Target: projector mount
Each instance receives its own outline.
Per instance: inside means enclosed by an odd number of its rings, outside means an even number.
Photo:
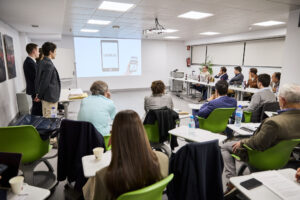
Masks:
[[[155,26],[154,28],[146,29],[143,30],[143,35],[157,34],[161,34],[165,32],[163,31],[167,30],[158,22],[158,18],[155,18]]]

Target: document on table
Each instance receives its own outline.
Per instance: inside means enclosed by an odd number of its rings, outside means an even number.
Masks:
[[[269,171],[253,173],[252,176],[263,183],[263,184],[284,200],[299,200],[300,198],[300,184],[285,177],[276,171],[272,170],[274,171]]]
[[[254,132],[255,130],[256,132],[256,130],[260,125],[260,123],[243,123],[242,126],[243,127],[247,128]]]

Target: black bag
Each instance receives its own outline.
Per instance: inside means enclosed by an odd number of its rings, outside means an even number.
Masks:
[[[48,137],[56,137],[58,133],[60,127],[61,119],[59,118],[45,118],[41,116],[37,116],[28,114],[20,117],[16,122],[17,123],[12,124],[12,126],[27,125],[31,125],[35,127],[39,133],[42,140],[46,140],[50,138]]]

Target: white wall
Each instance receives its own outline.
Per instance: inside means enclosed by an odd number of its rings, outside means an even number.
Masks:
[[[183,42],[175,41],[169,41],[147,40],[142,40],[142,76],[130,76],[110,77],[78,78],[78,86],[84,90],[88,90],[93,82],[97,80],[102,80],[108,83],[111,90],[120,89],[148,88],[149,88],[153,80],[163,80],[167,86],[169,84],[168,77],[171,70],[178,69],[181,71],[186,68],[185,59],[185,47]]]
[[[286,40],[284,50],[284,61],[282,73],[281,85],[285,84],[286,83],[293,83],[300,84],[299,73],[300,75],[300,27],[298,27],[299,18],[300,10],[294,10],[296,11],[291,11],[289,16],[287,32]]]
[[[19,34],[16,30],[1,21],[0,22],[0,31],[2,35],[6,34],[12,37],[13,39],[15,57],[16,71],[17,76],[13,79],[6,80],[5,82],[0,83],[0,126],[5,126],[15,117],[18,112],[16,97],[16,92],[19,92],[25,89],[25,84],[23,70],[23,54],[22,52],[25,46],[23,46],[25,42],[21,42]],[[21,40],[29,40],[25,36]],[[6,72],[7,74],[7,69]]]

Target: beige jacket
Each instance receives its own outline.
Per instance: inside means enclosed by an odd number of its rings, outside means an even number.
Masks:
[[[95,176],[90,178],[83,188],[84,199],[87,200],[114,200],[108,191],[106,187],[104,179],[107,169],[107,167],[98,171]],[[161,173],[164,178],[168,176],[168,172],[169,162],[168,158],[165,154],[161,152],[155,151],[156,155],[157,155],[160,166]]]

